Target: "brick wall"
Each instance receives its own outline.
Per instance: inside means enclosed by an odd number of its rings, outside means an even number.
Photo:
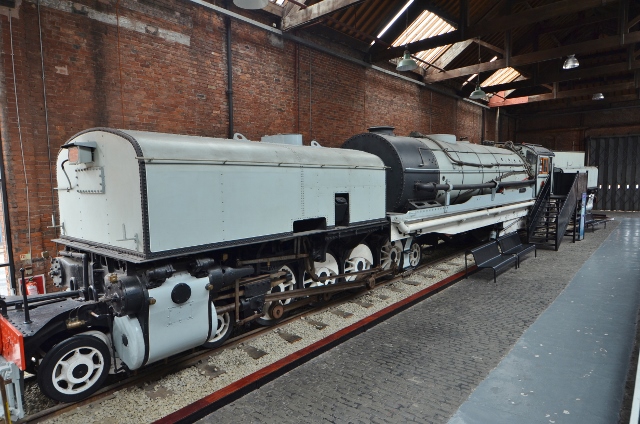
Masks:
[[[50,240],[56,237],[56,230],[47,227],[56,208],[56,196],[51,185],[52,165],[60,145],[78,131],[97,126],[219,137],[227,137],[229,126],[228,118],[226,38],[224,17],[186,1],[168,0],[121,0],[117,9],[115,0],[81,0],[77,2],[42,0],[40,8],[48,120],[46,125],[37,8],[36,0],[22,0],[9,23],[7,12],[0,16],[2,56],[0,71],[0,124],[8,183],[9,205],[17,267],[32,266],[34,275],[48,272],[48,262],[41,257],[43,252],[53,253],[58,249]],[[479,143],[483,116],[481,108],[407,82],[288,41],[239,21],[232,21],[234,130],[254,140],[266,134],[301,132],[307,145],[313,138],[325,146],[338,146],[349,137],[373,125],[394,125],[399,135],[415,130],[425,133],[454,133]],[[490,123],[494,112],[488,111],[485,118],[487,139],[495,130]],[[269,24],[276,19],[259,13],[250,16]],[[308,32],[302,35],[317,43],[332,44]],[[20,254],[32,253],[33,263],[20,260]],[[348,52],[346,46],[334,45],[333,49]],[[15,55],[13,65],[11,58],[12,45]]]

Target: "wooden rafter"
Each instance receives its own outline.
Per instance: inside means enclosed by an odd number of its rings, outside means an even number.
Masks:
[[[434,68],[430,68],[425,71],[427,75],[438,72],[438,68],[444,68],[456,58],[460,54],[471,44],[472,44],[472,40],[466,40],[461,42],[460,42],[453,45],[442,54],[433,64]]]
[[[559,47],[541,51],[511,57],[511,66],[522,66],[563,57],[572,54],[592,53],[598,51],[604,51],[618,47],[622,44],[619,36],[612,36]],[[431,75],[425,76],[425,83],[431,83],[451,79],[482,72],[493,71],[507,67],[506,59],[500,59],[493,62],[486,62]],[[627,34],[622,42],[625,44],[640,42],[640,30],[632,33]]]
[[[571,90],[560,91],[544,94],[522,97],[503,99],[497,99],[491,98],[489,104],[490,107],[500,107],[528,103],[552,100],[557,99],[564,99],[592,95],[598,93],[604,93],[618,91],[626,91],[631,89],[635,89],[635,81],[622,83],[596,86]]]
[[[541,73],[534,78],[490,86],[482,87],[484,91],[489,93],[535,87],[540,85],[566,81],[586,79],[612,74],[624,72],[629,70],[628,63],[611,64],[592,68],[580,68],[572,70],[560,70],[559,67],[552,72]]]
[[[282,27],[285,31],[308,23],[319,19],[326,15],[356,4],[364,0],[323,0],[311,6],[295,11],[295,13],[289,13],[283,17]]]
[[[516,28],[554,18],[560,16],[579,12],[619,1],[619,0],[564,0],[547,5],[542,6],[506,16],[499,16],[477,24],[463,31],[459,29],[448,33],[414,42],[407,45],[410,51],[417,52],[458,42],[463,41],[462,34],[467,38],[475,38],[491,34],[498,31],[503,32]],[[372,62],[386,60],[401,56],[406,46],[390,47],[385,50],[372,51]]]

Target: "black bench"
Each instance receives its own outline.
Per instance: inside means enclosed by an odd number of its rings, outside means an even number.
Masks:
[[[602,224],[604,224],[604,228],[606,229],[606,223],[615,219],[609,218],[603,214],[599,214],[587,213],[585,216],[585,226],[587,229],[590,225],[593,233],[595,230],[595,226]]]
[[[473,249],[468,250],[465,255],[465,278],[468,274],[467,265],[467,255],[472,254],[474,258],[477,268],[491,268],[494,272],[494,283],[496,283],[496,276],[497,270],[513,263],[517,267],[517,256],[510,254],[504,254],[499,251],[498,245],[495,241]]]
[[[503,254],[511,254],[516,255],[517,259],[517,267],[521,266],[520,265],[520,258],[528,253],[533,251],[536,258],[537,256],[536,244],[523,244],[518,234],[516,233],[512,233],[499,238],[497,241]]]

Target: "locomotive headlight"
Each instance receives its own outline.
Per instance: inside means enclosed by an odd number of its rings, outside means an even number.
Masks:
[[[74,146],[69,149],[68,153],[68,157],[70,164],[88,163],[93,161],[92,149],[84,148],[78,146]]]
[[[68,157],[69,163],[73,165],[78,164],[85,163],[89,163],[94,161],[94,152],[97,146],[97,143],[90,141],[78,141],[74,143],[61,146],[64,148],[68,149]]]

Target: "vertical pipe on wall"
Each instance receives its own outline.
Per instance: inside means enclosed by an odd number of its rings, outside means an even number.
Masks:
[[[299,88],[300,90],[299,83],[299,46],[296,42],[294,46],[295,54],[295,63],[294,70],[295,74],[294,78],[296,98],[296,133],[300,134],[300,97]]]
[[[31,234],[31,223],[29,187],[29,183],[26,166],[24,148],[21,125],[19,109],[17,87],[15,65],[15,59],[13,41],[12,18],[11,12],[9,15],[9,26],[10,38],[11,58],[11,62],[13,77],[13,83],[15,103],[17,124],[22,162],[25,185],[25,190],[27,213],[27,222],[29,254],[32,259],[33,256]],[[4,206],[9,207],[6,203]]]
[[[10,274],[10,285],[14,295],[17,294],[16,287],[15,268],[13,252],[12,237],[9,213],[9,208],[7,191],[5,165],[2,139],[0,137],[0,188],[2,192],[2,204],[5,234],[7,251],[8,263]]]
[[[433,91],[430,91],[430,98],[429,117],[429,133],[431,134],[433,133],[432,128],[433,108]]]
[[[4,67],[0,67],[0,184],[2,200],[2,210],[4,222],[4,235],[6,239],[7,256],[9,269],[10,287],[10,294],[17,295],[17,289],[13,251],[13,246],[7,190],[5,161],[4,152],[5,141],[9,136],[8,101],[7,97],[6,76]],[[7,141],[6,146],[10,153],[10,142]],[[3,36],[0,33],[0,41],[4,42]]]
[[[309,128],[310,140],[313,140],[313,131],[312,110],[312,51],[313,50],[309,49]]]
[[[496,116],[495,142],[498,143],[500,142],[500,107],[497,108]]]
[[[485,117],[486,119],[485,113],[485,109],[481,109],[481,129],[480,142],[482,143],[485,139]]]
[[[228,138],[232,140],[234,133],[234,120],[233,93],[233,81],[232,62],[231,39],[231,18],[227,16],[225,18],[226,33],[227,67],[227,75],[228,83],[227,87],[228,105],[229,124],[228,131]]]
[[[115,7],[116,14],[117,44],[118,65],[119,71],[120,98],[121,107],[122,129],[126,129],[125,123],[124,112],[123,88],[122,71],[121,61],[120,42],[120,35],[119,14],[119,10],[120,0],[117,0]]]
[[[47,148],[49,167],[49,180],[51,188],[51,196],[52,216],[55,216],[55,193],[53,182],[52,157],[51,153],[50,138],[49,123],[47,99],[46,84],[46,76],[45,72],[43,48],[42,33],[41,21],[40,4],[40,0],[38,0],[37,7],[39,38],[41,65],[41,72],[43,88],[43,103],[45,118],[45,125],[47,144]],[[53,230],[56,231],[55,227]]]

